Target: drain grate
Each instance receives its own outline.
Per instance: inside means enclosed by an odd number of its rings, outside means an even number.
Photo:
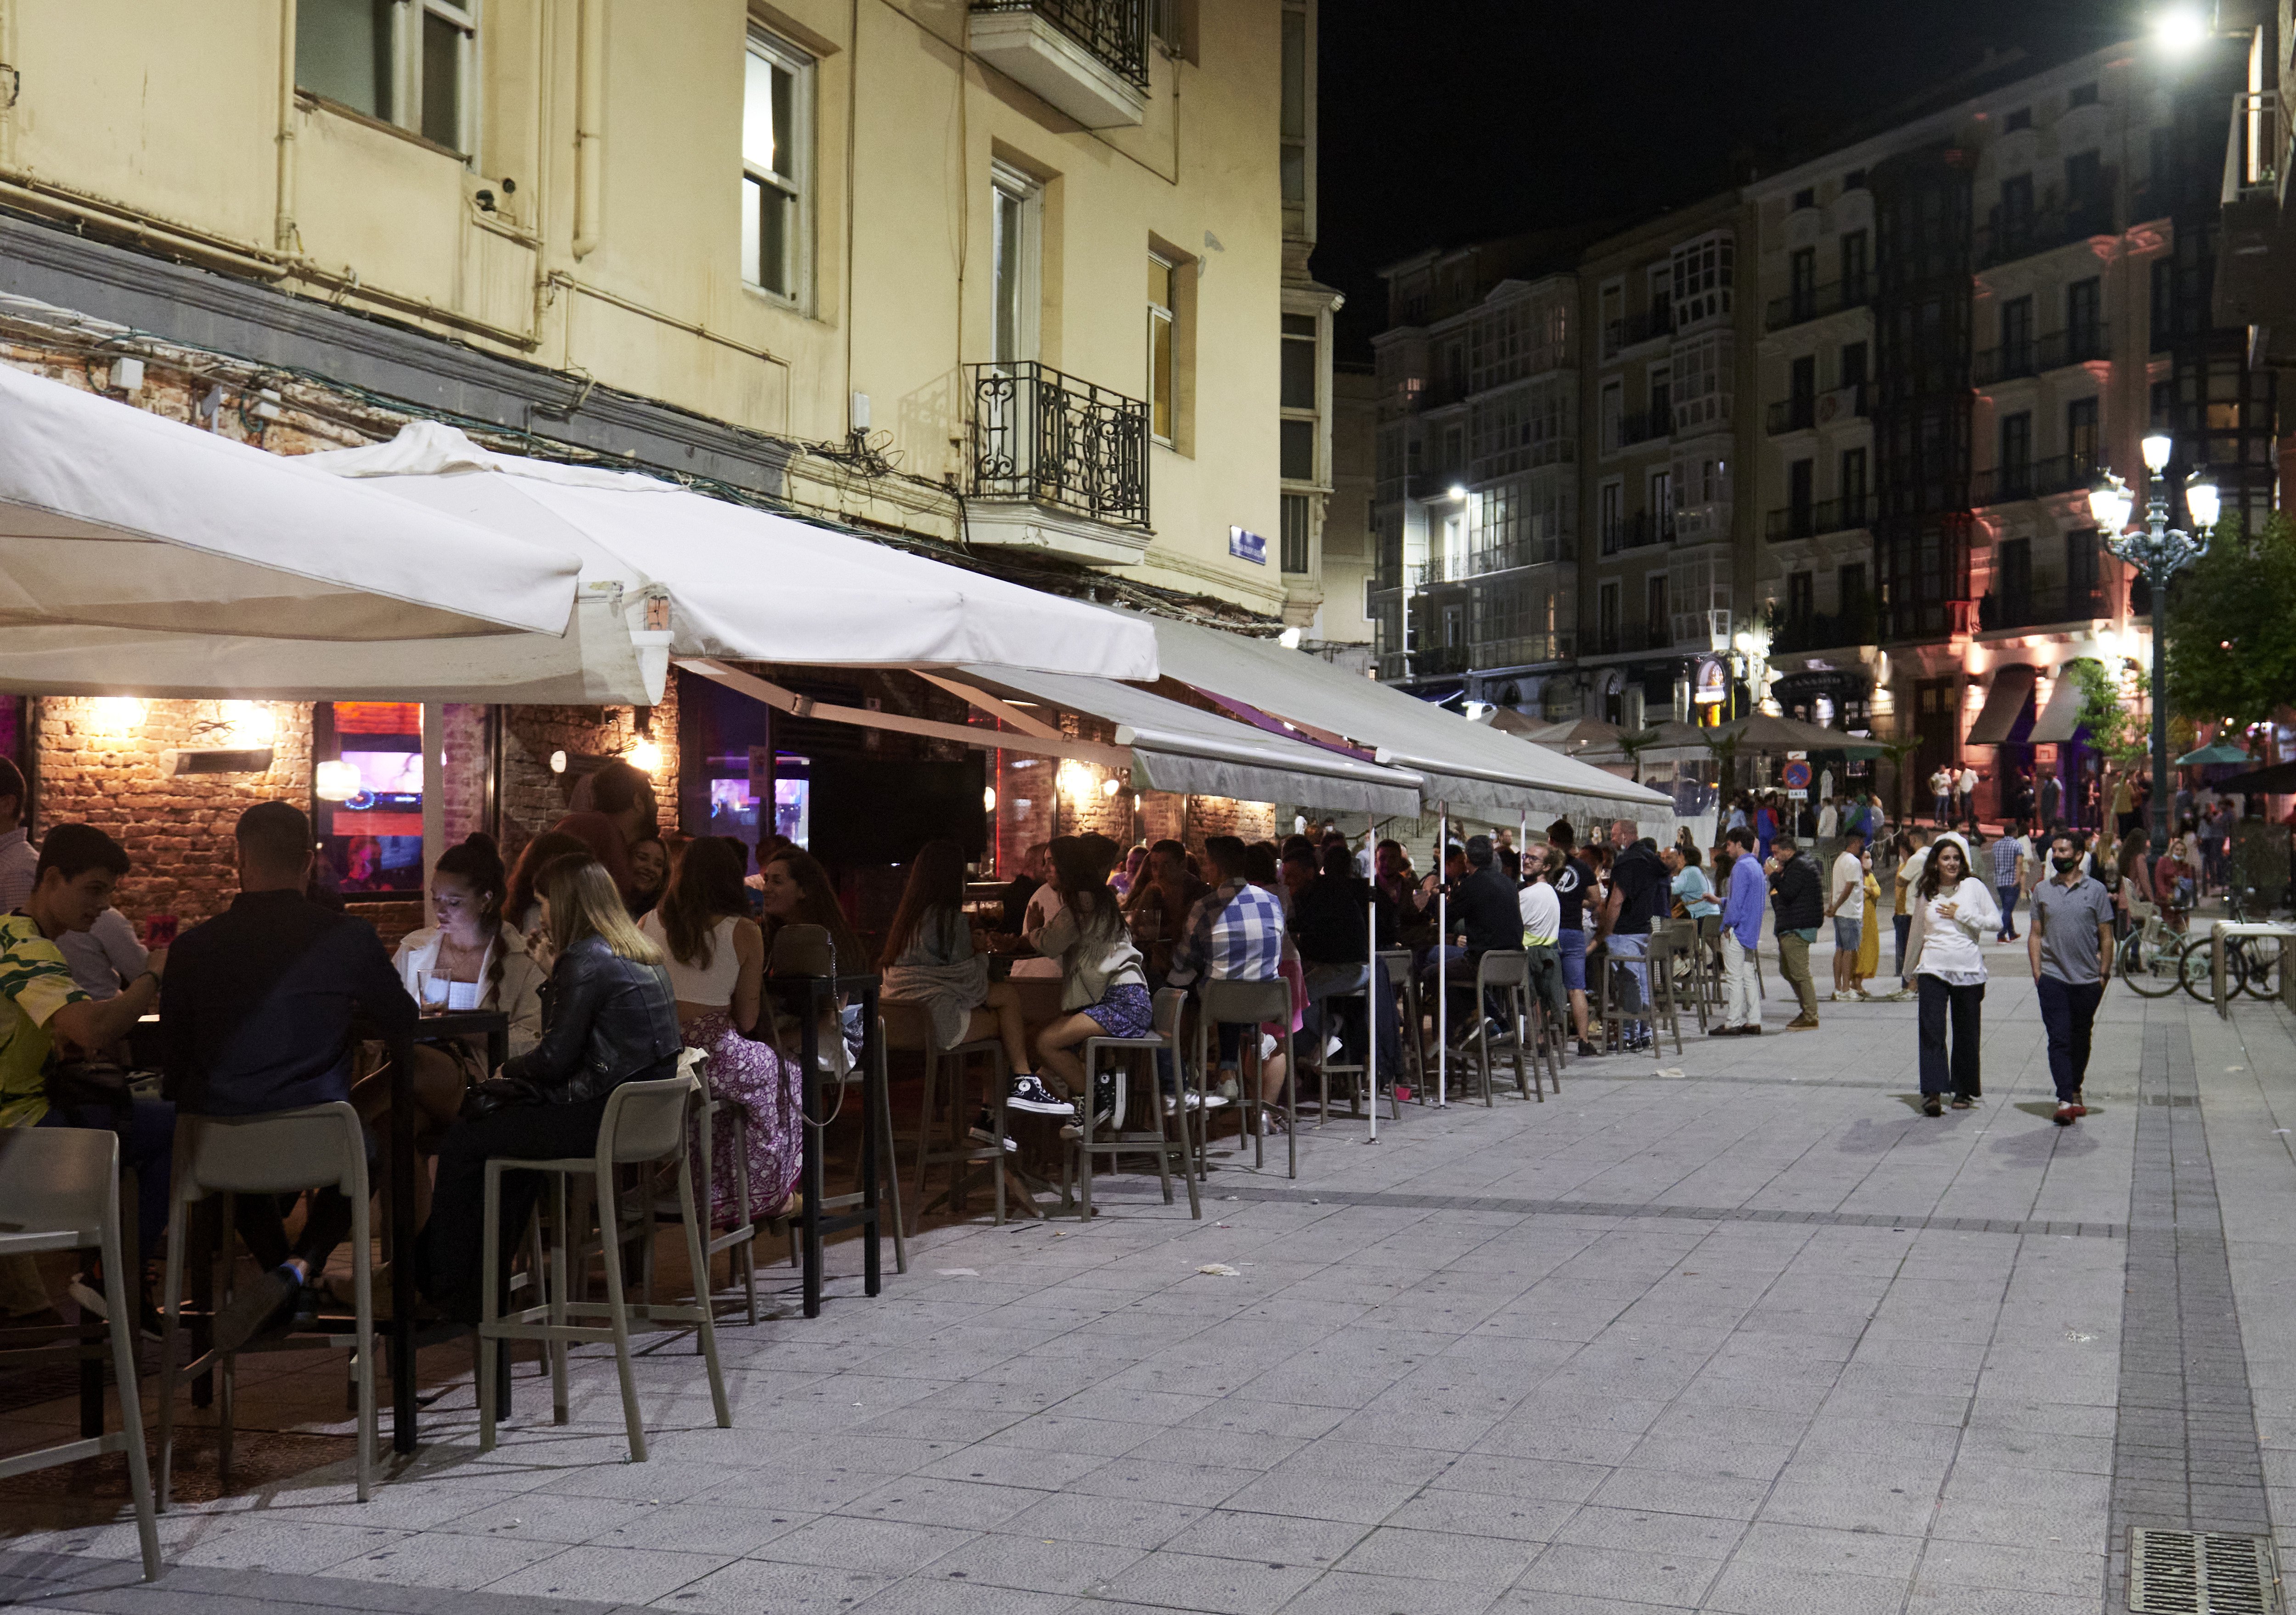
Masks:
[[[2275,1615],[2279,1609],[2276,1576],[2269,1538],[2241,1535],[2138,1529],[2131,1530],[2129,1609],[2136,1615]]]

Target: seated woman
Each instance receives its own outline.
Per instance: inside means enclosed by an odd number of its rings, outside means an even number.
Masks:
[[[658,907],[640,921],[640,931],[663,953],[685,1042],[707,1053],[706,1078],[711,1094],[748,1116],[747,1168],[750,1205],[737,1206],[732,1125],[713,1129],[712,1220],[735,1222],[774,1216],[785,1205],[801,1163],[798,1070],[767,1043],[752,1040],[761,1009],[765,946],[760,927],[749,917],[742,858],[725,840],[703,836],[684,848]]]
[[[481,1316],[485,1174],[488,1159],[555,1159],[592,1154],[611,1093],[627,1081],[662,1079],[675,1075],[684,1043],[671,985],[657,948],[629,921],[619,890],[602,865],[586,853],[555,859],[540,872],[538,932],[551,972],[542,995],[544,1030],[534,1048],[506,1062],[497,1075],[519,1086],[526,1101],[454,1123],[439,1147],[431,1213],[415,1250],[418,1278],[425,1293],[454,1320],[473,1324]],[[500,1272],[508,1275],[510,1255],[523,1234],[542,1180],[532,1173],[512,1172],[500,1180]]]
[[[1088,834],[1054,842],[1054,881],[1063,902],[1056,916],[1026,938],[1037,953],[1060,960],[1063,980],[1062,1017],[1038,1032],[1038,1050],[1045,1065],[1071,1094],[1083,1085],[1083,1065],[1074,1049],[1094,1037],[1138,1037],[1153,1033],[1152,1003],[1136,948],[1107,880],[1117,853],[1116,843],[1103,835]],[[1114,1072],[1103,1070],[1092,1102],[1095,1117],[1113,1112]]]
[[[965,853],[954,840],[939,840],[925,842],[914,858],[903,896],[887,932],[880,961],[885,998],[920,1004],[930,1017],[935,1045],[943,1051],[993,1037],[1001,1039],[1012,1074],[1011,1107],[1042,1114],[1071,1115],[1070,1108],[1053,1096],[1032,1073],[1019,995],[1009,982],[989,982],[987,955],[976,952],[963,907],[965,877]],[[996,1143],[994,1119],[985,1106],[972,1132],[980,1143]]]
[[[633,884],[626,903],[633,918],[641,918],[653,911],[665,898],[670,875],[671,852],[659,835],[646,835],[631,844],[628,852]]]
[[[853,930],[823,866],[805,850],[785,841],[762,855],[759,867],[758,892],[768,974],[773,971],[775,947],[785,929],[796,925],[817,926],[827,932],[833,971],[844,976],[866,972],[869,955]],[[823,1070],[841,1076],[861,1054],[864,1031],[859,1006],[840,1004],[836,1016],[824,1015],[818,1060]],[[785,1006],[775,1005],[776,1041],[785,1052],[800,1048]]]
[[[507,878],[491,838],[476,832],[442,854],[433,873],[430,897],[436,923],[403,938],[393,960],[411,997],[429,1009],[499,1011],[508,1018],[508,1053],[522,1054],[537,1042],[543,1027],[540,992],[545,971],[527,954],[525,940],[504,919]],[[482,1039],[439,1038],[415,1044],[412,1074],[418,1150],[431,1151],[459,1115],[467,1087],[486,1077]],[[378,1182],[389,1182],[390,1129],[374,1125],[390,1111],[391,1085],[387,1069],[368,1069],[353,1087],[352,1101],[378,1142]],[[427,1174],[417,1172],[418,1217],[429,1188]]]
[[[504,922],[523,938],[537,930],[540,923],[537,886],[539,872],[559,857],[588,853],[586,844],[568,832],[547,831],[528,841],[517,858],[508,881],[504,907]]]

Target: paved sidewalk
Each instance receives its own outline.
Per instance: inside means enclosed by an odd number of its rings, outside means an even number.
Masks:
[[[1774,974],[1767,1036],[1572,1064],[1561,1099],[1415,1109],[1367,1145],[1359,1124],[1331,1126],[1303,1143],[1300,1178],[1223,1166],[1196,1224],[1137,1178],[1107,1184],[1098,1222],[946,1228],[912,1247],[912,1271],[873,1303],[845,1282],[821,1316],[723,1331],[736,1428],[717,1431],[691,1348],[666,1342],[641,1364],[654,1458],[625,1464],[611,1363],[586,1353],[571,1427],[516,1425],[481,1459],[466,1381],[429,1411],[437,1443],[360,1507],[340,1466],[162,1520],[172,1570],[157,1590],[130,1585],[133,1532],[60,1496],[0,1521],[0,1591],[69,1611],[413,1610],[944,1612],[1196,1609],[1242,1615],[1637,1615],[1648,1611],[2087,1615],[2125,1608],[2116,1541],[2129,1523],[2262,1530],[2296,1511],[2296,1046],[2277,1008],[2245,1005],[2229,1024],[2194,1003],[2107,993],[2083,1124],[2058,1130],[2022,947],[1990,949],[1982,1104],[1932,1120],[1915,1110],[1913,1004],[1827,1004],[1817,1033],[1790,1035]],[[242,1392],[242,1420],[340,1431],[340,1366],[314,1365]]]

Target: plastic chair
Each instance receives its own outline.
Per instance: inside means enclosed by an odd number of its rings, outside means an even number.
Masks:
[[[1201,1210],[1188,1134],[1188,1112],[1184,1093],[1168,1113],[1156,1077],[1155,1053],[1176,1053],[1186,994],[1182,988],[1166,988],[1154,994],[1153,1032],[1145,1037],[1095,1037],[1085,1039],[1080,1049],[1086,1095],[1096,1094],[1099,1062],[1103,1056],[1125,1062],[1125,1070],[1115,1078],[1115,1099],[1107,1137],[1099,1137],[1094,1107],[1087,1100],[1063,1160],[1062,1205],[1070,1204],[1070,1171],[1073,1166],[1081,1180],[1081,1217],[1092,1217],[1093,1155],[1108,1155],[1112,1165],[1120,1153],[1151,1152],[1155,1158],[1164,1203],[1173,1204],[1171,1167],[1176,1159],[1186,1185],[1193,1217],[1201,1218]],[[1137,1075],[1144,1054],[1149,1074],[1148,1108],[1156,1123],[1155,1131],[1124,1131],[1130,1078]],[[1171,1125],[1177,1119],[1179,1136],[1174,1137]]]
[[[888,997],[879,1002],[885,1035],[880,1042],[921,1054],[922,1077],[915,1146],[916,1160],[912,1215],[921,1222],[923,1213],[946,1200],[953,1215],[961,1207],[967,1184],[976,1170],[985,1170],[993,1182],[996,1226],[1005,1223],[1008,1200],[1006,1152],[1001,1145],[1008,1128],[1005,1107],[1011,1086],[1008,1061],[1001,1040],[994,1037],[963,1043],[945,1051],[938,1046],[927,1012],[922,1004]],[[984,1144],[969,1138],[964,1101],[968,1078],[975,1070],[974,1061],[985,1061],[987,1089],[983,1096],[997,1142]],[[949,1168],[946,1192],[927,1203],[928,1176],[936,1165]],[[933,1138],[936,1112],[946,1100],[947,1138],[938,1144]]]
[[[122,1257],[118,1135],[109,1130],[58,1127],[0,1128],[0,1256],[27,1256],[45,1251],[99,1250],[104,1278],[109,1342],[121,1416],[121,1430],[0,1457],[0,1480],[114,1452],[126,1453],[144,1580],[156,1580],[161,1570],[152,1480],[147,1466],[138,1391],[140,1372],[131,1320],[136,1298]],[[101,1349],[86,1342],[38,1349],[77,1358]]]
[[[722,1252],[732,1252],[729,1276],[744,1285],[747,1324],[758,1324],[755,1242],[758,1232],[754,1218],[748,1164],[749,1118],[742,1109],[709,1094],[702,1074],[708,1062],[704,1051],[688,1046],[680,1060],[680,1070],[693,1074],[701,1084],[704,1097],[695,1107],[693,1138],[701,1166],[696,1208],[704,1219],[703,1268],[694,1276],[697,1304],[714,1306],[713,1258]],[[656,1224],[664,1212],[674,1218],[683,1214],[675,1201],[665,1206],[652,1182],[648,1181],[640,1212],[641,1234],[637,1244],[644,1267],[646,1315],[652,1315]],[[734,1209],[722,1231],[716,1213],[714,1143],[718,1126],[730,1126],[734,1135]]]
[[[1505,1004],[1513,1034],[1501,1038],[1497,1052],[1512,1053],[1519,1096],[1544,1101],[1545,1094],[1538,1086],[1536,1062],[1531,1066],[1529,1079],[1526,1081],[1525,1053],[1531,1024],[1529,999],[1529,971],[1528,953],[1521,950],[1488,950],[1477,963],[1474,1042],[1478,1075],[1487,1109],[1494,1104],[1493,1042],[1488,1006],[1495,992]]]
[[[1199,1071],[1209,1074],[1206,1045],[1214,1027],[1233,1024],[1243,1027],[1239,1072],[1243,1116],[1253,1140],[1255,1169],[1264,1166],[1264,1135],[1259,1124],[1261,1059],[1259,1048],[1259,1027],[1268,1021],[1289,1028],[1292,1010],[1290,983],[1279,977],[1256,980],[1217,980],[1203,981],[1199,989],[1201,1012],[1196,1037]],[[1285,1101],[1290,1176],[1297,1176],[1296,1082],[1286,1080]]]
[[[1366,1070],[1365,1061],[1324,1058],[1319,1049],[1317,1070],[1319,1082],[1318,1127],[1328,1119],[1331,1102],[1331,1078],[1335,1075],[1352,1078],[1349,1098],[1351,1118],[1361,1118],[1365,1093],[1361,1080]],[[1326,994],[1313,1003],[1330,1007],[1335,1012],[1338,1006],[1354,1003],[1362,1004],[1365,1018],[1364,1035],[1367,1042],[1378,1037],[1373,994],[1372,968],[1366,966],[1365,984],[1359,988]],[[1393,1072],[1389,1072],[1391,1118],[1400,1119],[1399,1102],[1394,1099]],[[1318,1036],[1327,1040],[1332,1028],[1327,1020]],[[1378,1096],[1372,1094],[1369,1101],[1375,1107]]]
[[[1652,1031],[1653,1053],[1661,1032],[1670,1030],[1679,1056],[1683,1051],[1679,1013],[1676,990],[1676,970],[1679,962],[1688,957],[1694,939],[1669,927],[1652,932],[1646,947],[1650,988],[1645,1012]]]
[[[665,1079],[622,1083],[608,1098],[594,1156],[543,1160],[491,1157],[486,1164],[482,1317],[478,1332],[480,1450],[492,1450],[496,1440],[496,1353],[503,1340],[540,1340],[548,1348],[557,1421],[566,1419],[566,1345],[611,1341],[614,1346],[632,1462],[649,1457],[630,1358],[629,1327],[633,1316],[697,1325],[718,1428],[732,1426],[718,1354],[690,1156],[686,1149],[688,1111],[702,1103],[701,1086],[688,1070]],[[699,1306],[632,1306],[627,1301],[619,1240],[608,1242],[603,1264],[607,1299],[602,1305],[569,1299],[570,1179],[584,1179],[594,1197],[600,1229],[619,1229],[617,1168],[659,1163],[674,1158],[689,1264],[697,1279]],[[500,1181],[504,1171],[537,1171],[553,1177],[554,1217],[546,1289],[542,1302],[500,1316]],[[602,1316],[604,1326],[571,1323],[570,1318]]]
[[[1422,1007],[1416,979],[1411,969],[1411,955],[1408,949],[1381,949],[1376,955],[1383,988],[1398,996],[1403,1070],[1389,1073],[1391,1100],[1395,1085],[1408,1072],[1409,1083],[1422,1103],[1425,1103],[1426,1069]],[[1392,1102],[1399,1117],[1399,1101]]]
[[[238,1118],[177,1114],[165,1284],[165,1319],[161,1353],[158,1506],[162,1513],[170,1506],[176,1381],[216,1373],[219,1484],[228,1489],[234,1414],[236,1357],[248,1352],[307,1349],[316,1340],[340,1340],[340,1327],[243,1344],[236,1352],[209,1350],[178,1370],[178,1339],[190,1206],[213,1194],[223,1197],[217,1253],[223,1278],[216,1286],[217,1315],[228,1301],[233,1271],[232,1201],[238,1194],[271,1195],[327,1188],[338,1189],[349,1202],[355,1315],[350,1338],[357,1405],[357,1499],[369,1501],[374,1458],[376,1335],[373,1320],[366,1139],[356,1110],[347,1101]]]

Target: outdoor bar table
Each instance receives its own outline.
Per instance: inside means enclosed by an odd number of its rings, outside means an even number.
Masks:
[[[390,1219],[392,1316],[389,1328],[393,1449],[404,1455],[417,1449],[416,1348],[461,1332],[454,1327],[428,1332],[429,1338],[418,1338],[414,1258],[416,1156],[412,1053],[415,1042],[448,1037],[483,1037],[487,1045],[486,1070],[493,1074],[508,1057],[508,1017],[501,1012],[480,1010],[423,1014],[410,1035],[390,1041],[391,1111]]]
[[[878,1157],[878,1116],[884,1078],[879,1047],[878,975],[805,976],[768,974],[763,984],[800,1021],[801,1088],[800,1242],[804,1316],[816,1318],[821,1311],[824,1237],[855,1227],[863,1231],[865,1295],[875,1298],[882,1289],[880,1196],[882,1168]],[[864,1041],[857,1068],[862,1079],[861,1185],[857,1195],[840,1197],[834,1209],[824,1201],[822,1136],[826,1122],[821,1111],[820,1024],[824,1009],[833,1014],[840,996],[858,993],[863,1014]]]

